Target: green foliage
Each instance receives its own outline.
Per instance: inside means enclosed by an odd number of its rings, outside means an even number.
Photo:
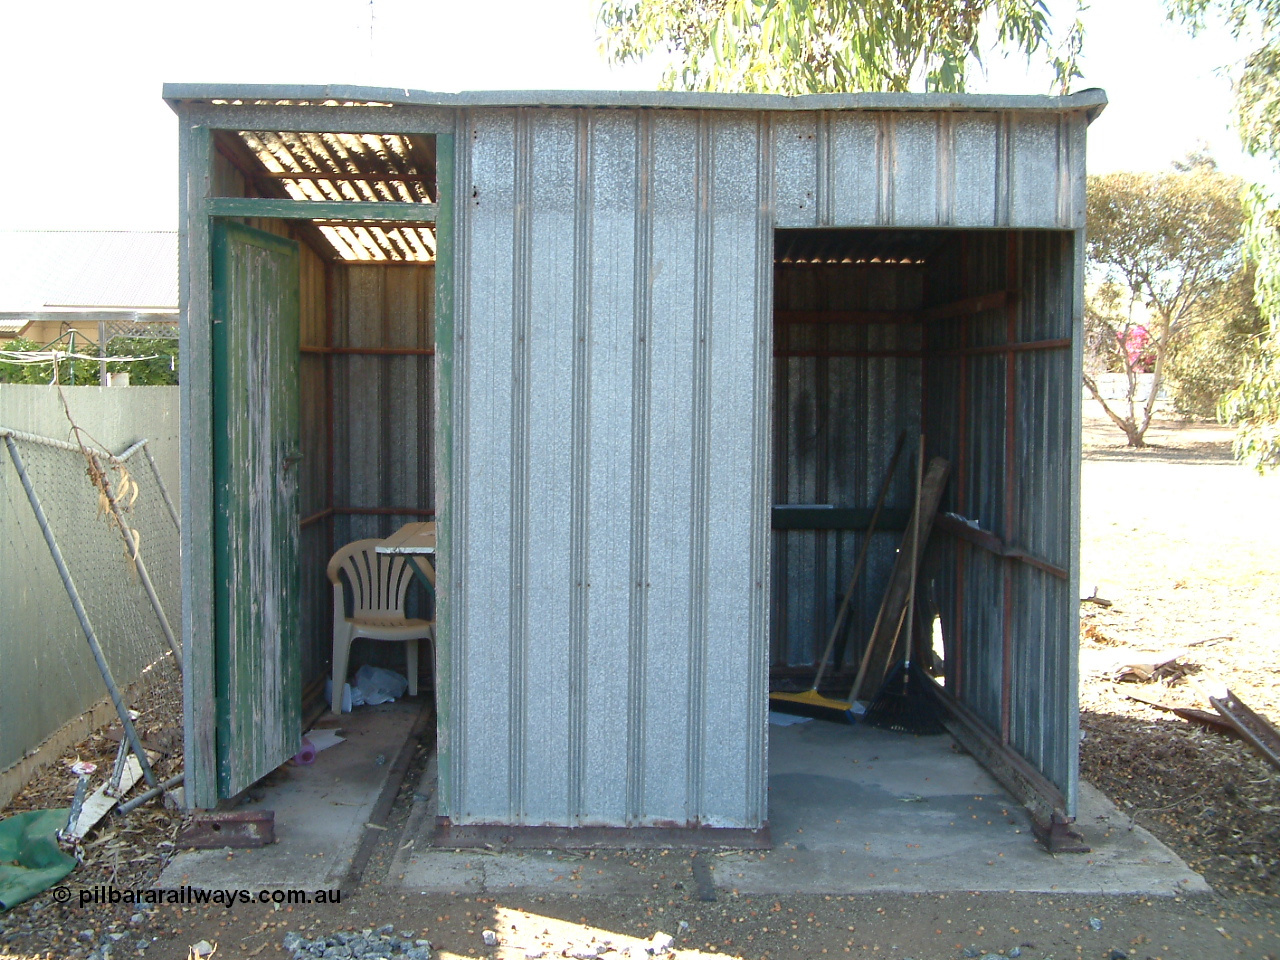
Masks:
[[[129,372],[131,385],[172,385],[178,383],[177,364],[177,340],[173,338],[158,339],[144,338],[113,338],[107,345],[108,356],[133,356],[150,358],[145,360],[109,361],[106,369],[111,373]],[[13,361],[0,357],[0,383],[48,384],[55,382],[53,361],[34,363]],[[59,361],[56,382],[66,385],[94,385],[100,383],[100,362],[95,359],[65,359]],[[7,351],[41,351],[45,346],[29,339],[18,337],[0,348]],[[91,345],[76,348],[78,353],[92,352],[95,348]]]
[[[1280,468],[1280,204],[1254,187],[1245,201],[1248,213],[1246,254],[1256,265],[1255,300],[1270,329],[1250,346],[1240,385],[1224,398],[1219,413],[1237,426],[1236,455],[1260,470]],[[1238,126],[1243,144],[1252,154],[1268,156],[1280,167],[1280,0],[1166,0],[1171,18],[1180,19],[1194,31],[1203,27],[1211,11],[1221,16],[1236,37],[1248,41],[1254,48],[1234,80]]]
[[[1130,373],[1126,411],[1104,401],[1090,376],[1085,383],[1133,446],[1141,447],[1175,347],[1183,347],[1183,371],[1199,363],[1191,343],[1185,341],[1191,332],[1247,323],[1247,280],[1243,280],[1242,235],[1244,212],[1240,198],[1243,182],[1219,172],[1210,158],[1196,154],[1167,173],[1119,173],[1089,177],[1087,200],[1087,250],[1090,274],[1096,290],[1086,312],[1089,339],[1107,349],[1102,362]],[[1135,358],[1127,357],[1122,347],[1139,325],[1146,329],[1144,353],[1148,353],[1154,382],[1149,397],[1141,405],[1135,401]]]
[[[20,383],[39,382],[25,378],[30,367],[11,361],[0,355],[0,383]],[[38,349],[38,345],[26,338],[19,337],[7,342],[0,343],[0,350],[11,351],[21,351]]]
[[[108,371],[112,373],[125,372],[130,373],[130,385],[136,386],[151,385],[176,385],[178,381],[178,343],[176,338],[155,339],[151,338],[119,338],[109,340],[107,351],[109,356],[129,356],[146,357],[150,359],[125,362],[108,362]]]
[[[1257,187],[1253,187],[1245,198],[1248,211],[1246,253],[1257,266],[1254,294],[1260,313],[1267,320],[1267,330],[1253,340],[1247,355],[1240,385],[1223,398],[1220,413],[1224,420],[1237,425],[1235,448],[1236,456],[1261,471],[1280,468],[1280,208]]]
[[[18,362],[0,358],[0,383],[48,384],[54,382],[53,361],[41,363]],[[97,361],[67,359],[58,362],[57,382],[65,384],[96,384],[99,378]],[[7,351],[41,351],[45,346],[27,338],[19,337],[4,345],[3,349]]]
[[[905,91],[915,84],[929,91],[963,92],[969,70],[980,63],[984,49],[996,46],[1048,62],[1054,71],[1056,86],[1063,91],[1076,76],[1083,31],[1079,18],[1061,43],[1054,46],[1045,0],[701,0],[601,0],[598,18],[602,50],[611,62],[636,61],[663,51],[674,58],[661,83],[666,89],[797,94],[826,92]]]
[[[1241,385],[1224,399],[1222,409],[1223,417],[1238,426],[1234,447],[1237,457],[1255,467],[1260,473],[1270,469],[1280,469],[1280,352],[1276,348],[1277,340],[1273,337],[1264,341],[1246,363]]]
[[[1254,273],[1252,266],[1246,263],[1233,277],[1208,298],[1201,313],[1201,322],[1191,326],[1171,346],[1167,368],[1170,392],[1176,408],[1185,415],[1205,419],[1218,417],[1223,398],[1242,384],[1250,357],[1267,326],[1253,299]]]

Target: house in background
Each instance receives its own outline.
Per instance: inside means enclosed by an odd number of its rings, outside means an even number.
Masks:
[[[173,231],[36,230],[30,231],[0,231],[0,346],[20,337],[44,346],[57,343],[62,351],[100,356],[99,346],[118,338],[136,339],[173,338],[177,337],[177,233]]]

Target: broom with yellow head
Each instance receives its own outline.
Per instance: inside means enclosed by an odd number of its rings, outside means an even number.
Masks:
[[[846,723],[850,722],[851,702],[823,696],[819,690],[837,639],[840,635],[855,587],[863,569],[872,537],[905,443],[906,435],[904,430],[899,436],[892,458],[885,476],[852,574],[827,644],[821,658],[812,688],[799,693],[770,692],[770,708],[782,712]]]

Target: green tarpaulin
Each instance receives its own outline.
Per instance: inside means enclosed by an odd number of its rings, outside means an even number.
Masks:
[[[0,820],[0,910],[7,910],[58,883],[74,869],[77,860],[60,849],[55,833],[67,824],[69,809],[63,808],[25,812]]]

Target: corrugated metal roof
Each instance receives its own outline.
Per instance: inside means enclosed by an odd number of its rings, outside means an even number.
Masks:
[[[1088,110],[1091,121],[1107,104],[1106,92],[1094,87],[1067,96],[918,93],[840,93],[803,95],[704,93],[670,91],[473,91],[449,93],[342,85],[286,85],[211,83],[170,83],[163,86],[163,96],[172,103],[197,100],[268,104],[379,107],[402,105],[452,107],[556,106],[577,107],[658,107],[682,109],[769,110],[1024,110],[1047,111]]]
[[[433,203],[435,190],[436,164],[434,142],[431,138],[393,134],[357,134],[278,131],[221,131],[215,135],[216,149],[237,168],[253,190],[263,197],[304,201],[374,201]],[[436,253],[434,229],[386,223],[331,222],[311,220],[340,261],[432,262]]]
[[[178,302],[178,252],[176,231],[0,231],[0,312],[39,311],[64,308],[88,309],[119,308],[137,310],[176,309]]]

